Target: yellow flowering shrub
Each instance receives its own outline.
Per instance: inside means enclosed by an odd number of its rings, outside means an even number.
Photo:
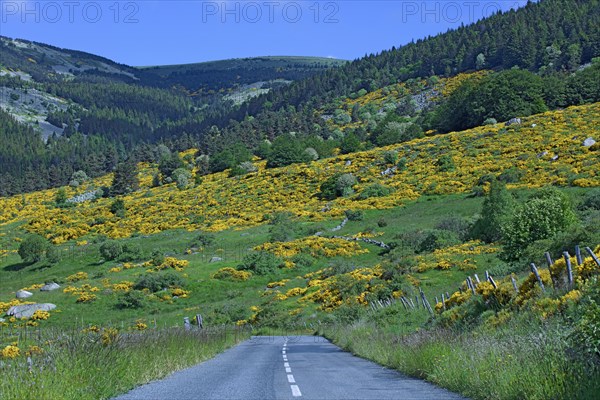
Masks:
[[[137,320],[134,326],[134,329],[140,331],[146,330],[148,327],[146,323],[142,320]]]
[[[181,288],[173,288],[175,289],[171,289],[171,294],[172,296],[176,296],[180,298],[186,298],[189,296],[190,292],[191,291],[187,291]]]
[[[288,298],[305,294],[307,290],[307,288],[303,288],[298,287],[290,289],[285,294]]]
[[[453,265],[450,261],[446,260],[441,260],[437,262],[436,269],[441,270],[448,270],[452,268],[453,266]]]
[[[288,281],[289,283],[289,279],[284,279],[280,281],[271,282],[267,284],[267,288],[283,287]]]
[[[50,313],[48,311],[40,310],[36,310],[32,316],[31,315],[31,320],[46,320],[50,317]]]
[[[0,302],[0,314],[3,314],[7,312],[11,307],[19,305],[33,304],[35,303],[31,302],[22,301],[18,299],[14,299],[7,302]]]
[[[21,289],[23,290],[28,291],[31,291],[39,289],[43,287],[45,285],[43,284],[34,284],[27,287]]]
[[[85,292],[80,294],[76,301],[78,303],[87,303],[95,301],[97,298],[97,296],[96,295]]]
[[[368,249],[362,249],[358,243],[334,238],[326,238],[318,236],[311,236],[288,242],[268,242],[256,247],[255,250],[260,251],[267,251],[272,253],[276,256],[290,258],[302,252],[309,254],[314,257],[327,257],[327,258],[339,256],[350,257],[364,253],[368,253]]]
[[[104,346],[108,346],[113,344],[117,342],[119,338],[119,333],[117,329],[113,328],[106,328],[102,330],[101,338],[101,342]]]
[[[36,355],[40,355],[44,353],[44,350],[38,346],[36,345],[31,345],[27,348],[29,349],[25,352],[26,356],[30,357]]]
[[[220,269],[212,275],[212,279],[227,280],[242,281],[246,281],[252,277],[252,273],[248,271],[239,271],[233,268],[229,267],[225,267]]]
[[[85,272],[76,272],[78,273],[69,276],[65,279],[69,282],[75,282],[88,279],[88,274]]]
[[[1,354],[2,358],[9,359],[13,359],[18,357],[21,353],[20,348],[14,345],[9,345],[0,351],[0,356]]]
[[[154,268],[157,270],[161,270],[171,268],[176,270],[177,271],[183,271],[183,269],[189,266],[189,261],[187,260],[182,260],[172,257],[165,257],[165,258],[162,264]]]
[[[541,289],[538,282],[536,278],[532,271],[524,281],[519,287],[519,292],[515,300],[516,304],[520,306],[524,305],[528,300],[540,294],[541,293]],[[538,271],[543,283],[547,287],[551,287],[552,285],[550,273],[548,269],[539,269]]]
[[[117,292],[128,292],[132,290],[134,283],[135,282],[127,281],[123,281],[112,285],[112,289]]]

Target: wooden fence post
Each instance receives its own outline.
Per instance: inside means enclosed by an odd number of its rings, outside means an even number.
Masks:
[[[545,255],[546,260],[548,268],[550,268],[554,263],[549,252],[546,252]]]
[[[420,288],[420,293],[423,303],[424,306],[429,312],[433,317],[434,313],[433,310],[424,293]]]
[[[191,329],[191,325],[189,317],[185,317],[183,318],[184,322],[184,327],[186,331],[189,331]]]
[[[535,276],[543,292],[544,291],[545,293],[545,288],[541,278],[539,274],[538,270],[534,263],[530,263],[531,269]]]
[[[519,292],[516,280],[514,277],[514,275],[511,275],[511,279],[513,287],[516,293],[518,293]]]
[[[443,292],[441,296],[442,298],[442,305],[444,312],[446,309],[445,303],[446,299],[444,293]]]
[[[600,261],[596,255],[594,253],[590,247],[585,247],[586,250],[590,255],[596,264],[600,267]]]
[[[562,253],[565,260],[567,270],[568,278],[568,282],[569,288],[571,288],[573,283],[573,278],[572,267],[569,253],[566,251]]]
[[[492,276],[490,275],[488,279],[490,283],[491,283],[495,290],[496,288],[497,290],[497,285],[494,280]]]
[[[467,285],[471,290],[474,295],[476,294],[475,288],[472,281],[471,276],[467,277]]]
[[[583,263],[580,247],[581,246],[577,245],[575,247],[575,251],[577,263],[578,266],[582,265]]]
[[[199,329],[203,329],[203,319],[200,313],[195,316],[197,324]]]

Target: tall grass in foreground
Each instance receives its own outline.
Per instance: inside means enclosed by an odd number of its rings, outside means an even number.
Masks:
[[[322,333],[343,348],[361,356],[416,377],[422,378],[474,399],[597,399],[600,393],[600,374],[583,363],[576,355],[576,350],[570,349],[559,325],[540,327],[521,321],[499,331],[483,331],[463,332],[441,328],[400,336],[380,330],[372,324],[360,323],[341,329],[331,326],[323,328]]]
[[[212,357],[249,336],[247,332],[224,327],[199,330],[186,331],[182,329],[151,330],[120,335],[114,330],[106,330],[95,333],[67,332],[58,330],[44,331],[36,343],[44,351],[40,354],[32,354],[29,362],[25,353],[14,359],[0,361],[0,399],[106,399],[153,380],[162,378],[174,371],[185,368]]]

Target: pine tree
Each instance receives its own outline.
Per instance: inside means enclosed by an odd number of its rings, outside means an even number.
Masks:
[[[130,160],[128,160],[118,164],[115,170],[112,184],[110,192],[112,196],[130,193],[139,189],[139,181],[137,173],[137,167],[136,163]]]

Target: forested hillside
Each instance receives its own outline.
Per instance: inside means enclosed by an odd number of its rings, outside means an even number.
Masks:
[[[424,135],[447,132],[573,105],[600,101],[599,67],[591,61],[600,54],[600,1],[547,0],[499,14],[476,23],[345,64],[321,59],[277,57],[137,69],[91,55],[23,41],[0,40],[0,86],[6,89],[2,105],[16,119],[37,129],[48,122],[53,127],[46,143],[30,131],[35,151],[26,153],[16,144],[23,140],[20,126],[15,122],[5,123],[2,134],[8,144],[0,150],[2,196],[67,183],[74,172],[82,170],[92,177],[113,170],[118,160],[159,161],[161,152],[154,146],[162,143],[174,151],[198,147],[209,172],[236,166],[248,159],[247,153],[268,159],[277,136],[293,137],[293,149],[284,164],[301,161],[306,157],[329,157],[338,147],[345,153],[404,141]],[[34,111],[28,102],[31,92],[47,96]],[[229,157],[239,145],[245,147],[244,156]],[[266,86],[254,80],[276,79]],[[49,103],[58,99],[64,102],[58,106]],[[369,101],[377,95],[380,103]],[[282,165],[277,161],[268,165]]]

